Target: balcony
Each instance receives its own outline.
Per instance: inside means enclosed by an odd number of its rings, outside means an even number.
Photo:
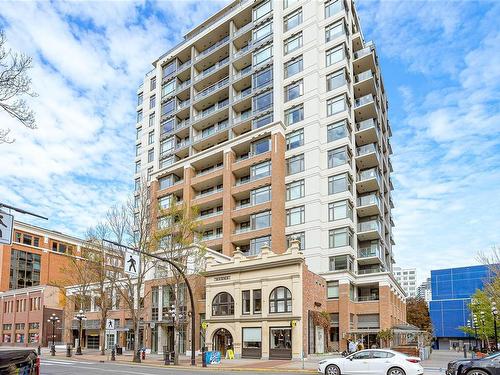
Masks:
[[[378,118],[377,104],[375,96],[371,94],[369,94],[359,98],[355,100],[354,107],[357,122],[358,121],[362,121],[366,119],[373,118]]]
[[[210,107],[202,111],[196,115],[195,114],[193,123],[194,122],[198,121],[211,115],[228,106],[229,104],[229,99],[226,99],[222,101],[217,103],[216,103]]]
[[[226,121],[219,123],[211,128],[207,128],[211,130],[204,131],[200,134],[194,136],[194,142],[209,138],[214,135],[220,132],[229,128],[229,121],[227,120]]]
[[[376,63],[374,51],[374,46],[370,45],[364,48],[354,52],[354,73],[357,74],[368,71],[368,70],[375,71],[377,65]]]
[[[356,186],[358,192],[363,193],[373,191],[377,191],[381,190],[382,182],[380,174],[377,168],[373,168],[369,169],[360,171],[357,175]]]
[[[380,138],[380,134],[378,122],[374,118],[370,118],[363,121],[358,122],[356,125],[356,130],[355,134],[356,140],[356,144],[360,145],[364,145],[370,143],[374,143],[378,142]]]
[[[251,96],[253,89],[252,91],[252,87],[249,87],[245,89],[236,94],[233,99],[233,102],[236,102],[247,97]]]
[[[271,34],[256,41],[249,41],[248,44],[241,48],[234,54],[233,59],[237,59],[243,56],[254,49],[256,49],[261,46],[265,44],[269,41],[273,39],[273,35],[271,32]]]
[[[195,82],[199,81],[203,78],[208,76],[216,71],[229,63],[229,57],[226,57],[210,67],[206,69],[200,73],[194,78]]]
[[[221,211],[214,211],[214,212],[207,214],[200,214],[199,219],[202,220],[208,219],[214,217],[220,216],[224,213]]]
[[[235,38],[250,30],[254,27],[254,23],[252,22],[249,23],[241,27],[237,30],[234,32],[233,37],[235,37]]]
[[[227,77],[206,88],[201,91],[195,95],[195,99],[198,100],[210,94],[211,93],[215,92],[219,89],[224,87],[228,85],[229,81],[229,77]]]
[[[201,52],[196,56],[195,61],[199,61],[200,60],[204,57],[208,55],[220,47],[225,44],[229,41],[229,36],[227,36],[225,37],[214,44],[208,48]]]
[[[364,265],[371,264],[378,264],[380,263],[382,258],[381,255],[380,245],[378,244],[374,244],[372,245],[358,248],[358,264]]]
[[[223,237],[222,233],[218,234],[217,232],[216,234],[204,235],[202,237],[202,241],[210,241],[220,239]]]
[[[380,199],[377,194],[372,193],[367,195],[358,196],[356,209],[359,217],[373,216],[377,215],[381,215],[382,212],[381,207],[381,203]]]
[[[376,95],[377,91],[376,77],[373,75],[372,70],[368,70],[358,74],[354,78],[354,84],[355,96],[357,97],[365,95],[370,94]]]
[[[361,275],[377,273],[386,272],[382,266],[374,266],[376,267],[371,266],[373,267],[359,268],[358,269],[358,274]]]
[[[358,296],[357,298],[357,302],[364,302],[373,301],[377,301],[379,300],[379,296],[378,294],[374,294],[372,295],[366,295]]]
[[[381,224],[378,219],[374,219],[368,221],[358,222],[358,228],[357,226],[358,231],[357,236],[359,241],[365,241],[377,239],[381,239]]]
[[[253,72],[251,71],[253,70],[251,65],[242,69],[235,74],[233,76],[233,81],[235,81],[239,79],[244,76],[248,75]]]
[[[355,158],[357,167],[360,169],[364,169],[376,167],[380,164],[378,147],[376,143],[372,143],[365,145],[356,148],[356,156]]]
[[[177,85],[176,89],[176,93],[178,93],[184,90],[190,86],[191,84],[191,80],[189,79],[185,81],[178,85]]]
[[[196,199],[202,198],[205,197],[216,194],[223,191],[223,189],[221,188],[215,189],[202,193],[198,193],[195,198]]]

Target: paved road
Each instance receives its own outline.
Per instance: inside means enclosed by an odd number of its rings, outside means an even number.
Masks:
[[[205,370],[175,369],[164,367],[157,367],[142,365],[137,365],[102,363],[91,361],[78,361],[53,359],[45,359],[44,357],[41,361],[41,375],[84,375],[88,374],[95,375],[133,374],[140,375],[158,375],[177,374],[182,375],[207,374],[219,373],[222,375],[268,375],[271,373],[265,372],[261,373],[257,372],[247,372],[243,371],[231,372],[223,372],[216,370],[210,372]]]

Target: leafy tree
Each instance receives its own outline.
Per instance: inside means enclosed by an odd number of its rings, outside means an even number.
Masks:
[[[424,331],[431,333],[432,331],[432,325],[429,312],[428,307],[426,303],[423,299],[419,298],[408,298],[406,302],[407,322],[419,328]]]
[[[389,347],[391,346],[391,342],[394,337],[394,333],[393,333],[392,329],[388,328],[386,329],[381,330],[377,333],[377,337],[380,341],[382,347]]]
[[[26,102],[22,97],[27,95],[33,97],[37,95],[31,90],[31,80],[27,73],[32,65],[32,58],[24,54],[19,54],[14,52],[6,47],[7,40],[4,31],[0,29],[0,108],[17,120],[26,127],[32,129],[36,128],[34,113],[29,107]],[[15,140],[9,138],[10,129],[0,129],[0,143],[11,143]]]

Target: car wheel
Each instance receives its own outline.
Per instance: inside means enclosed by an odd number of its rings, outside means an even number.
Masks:
[[[334,365],[330,365],[326,367],[325,371],[325,375],[340,375],[340,370],[338,366]]]
[[[387,374],[388,375],[406,375],[403,369],[402,369],[398,367],[392,367],[394,368],[390,368]]]
[[[468,375],[489,375],[489,373],[485,371],[477,369],[474,369],[469,371],[465,374]]]

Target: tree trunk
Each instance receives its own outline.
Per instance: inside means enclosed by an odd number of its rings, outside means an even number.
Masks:
[[[174,327],[174,365],[179,365],[179,350],[180,346],[179,344],[180,342],[179,337],[179,333],[177,328],[175,324]]]
[[[134,329],[134,349],[133,362],[140,363],[141,363],[141,353],[139,352],[140,348],[139,337],[140,337],[139,332],[139,327],[140,321],[141,320],[137,319]]]
[[[106,337],[105,332],[105,321],[104,324],[101,320],[101,327],[100,331],[101,341],[101,349],[100,354],[104,356],[105,354]]]

